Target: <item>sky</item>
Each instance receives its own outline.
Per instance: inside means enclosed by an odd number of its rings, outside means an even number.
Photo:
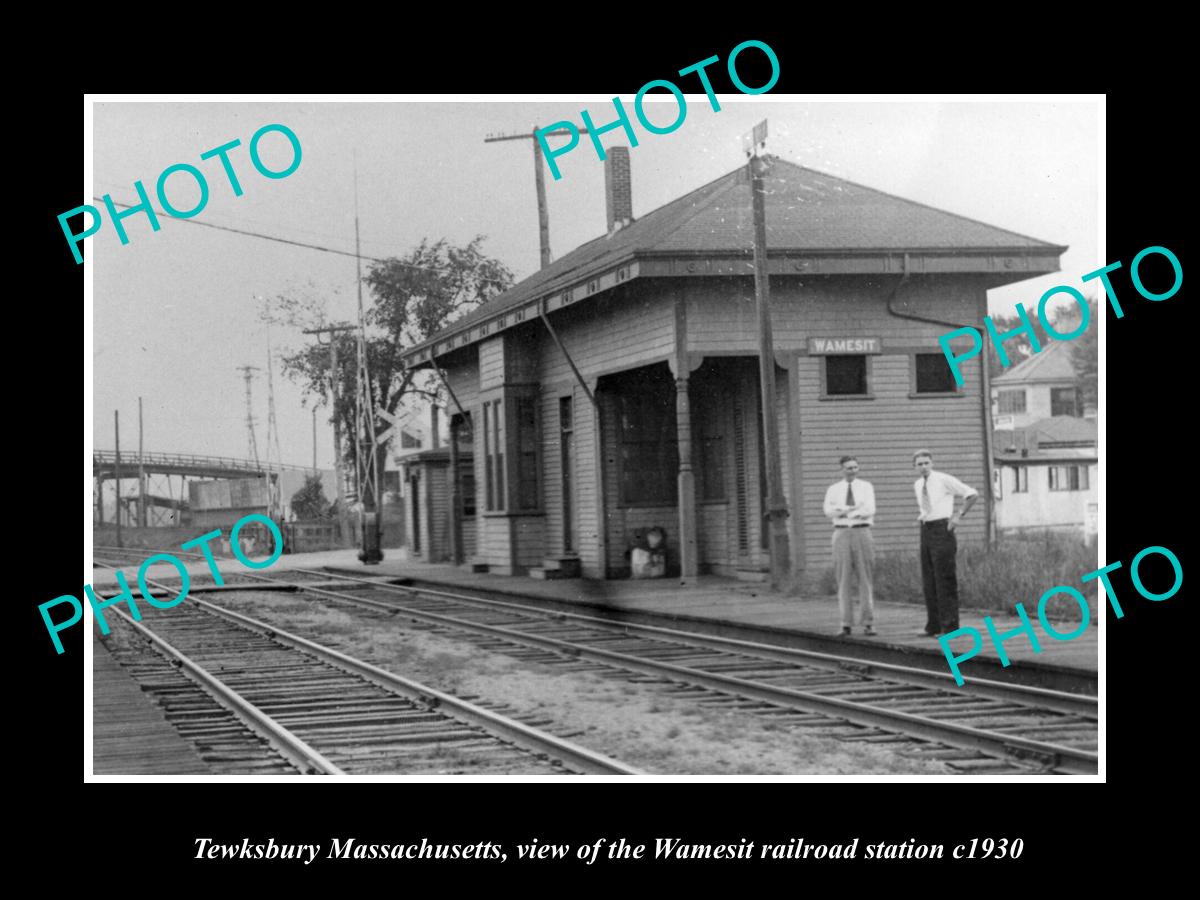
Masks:
[[[85,243],[92,283],[93,447],[110,450],[114,444],[113,410],[121,411],[121,448],[137,448],[137,397],[143,397],[145,450],[243,457],[249,455],[242,365],[258,366],[252,394],[259,455],[266,456],[268,339],[278,354],[308,340],[297,332],[261,322],[256,298],[304,291],[327,299],[330,320],[355,320],[355,259],[199,226],[203,222],[354,252],[355,174],[363,255],[379,257],[404,254],[426,237],[462,244],[483,233],[483,251],[505,262],[521,280],[539,268],[538,226],[531,141],[483,143],[487,135],[523,133],[590,111],[597,125],[611,120],[611,98],[590,96],[493,102],[422,98],[359,102],[94,102],[92,142],[92,194],[135,204],[134,181],[141,180],[152,197],[159,173],[176,162],[203,170],[211,190],[207,206],[190,222],[161,216],[157,233],[141,213],[124,220],[130,243],[122,247],[110,222]],[[1017,301],[1032,309],[1044,291],[1103,266],[1098,221],[1099,161],[1103,152],[1099,101],[929,102],[817,102],[786,97],[721,95],[717,113],[702,94],[688,97],[687,117],[674,133],[656,136],[638,128],[639,145],[630,149],[635,218],[744,164],[740,137],[765,117],[769,122],[768,152],[814,169],[1052,243],[1068,246],[1060,272],[989,292],[989,312],[1010,313]],[[603,168],[585,136],[575,150],[558,158],[562,179],[546,174],[551,250],[556,258],[605,230]],[[301,388],[284,378],[275,360],[274,391],[283,462],[310,466],[314,452],[312,415]],[[293,175],[273,180],[257,174],[247,154],[251,136],[264,124],[285,123],[300,139],[303,159]],[[243,144],[229,153],[245,194],[235,198],[217,160],[200,161],[200,154],[235,139]],[[286,139],[271,133],[261,143],[263,164],[281,170],[292,158]],[[167,195],[180,210],[194,206],[199,193],[187,175],[172,175]],[[318,413],[317,464],[332,467],[332,431],[325,408]],[[668,123],[675,114],[674,102],[646,105],[651,121]]]

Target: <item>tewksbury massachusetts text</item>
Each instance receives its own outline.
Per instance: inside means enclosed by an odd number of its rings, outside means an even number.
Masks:
[[[784,844],[757,844],[744,838],[738,844],[687,844],[677,838],[660,838],[655,841],[655,859],[747,859],[760,858],[783,859],[852,859],[858,856],[858,837],[846,845],[807,844],[803,838],[792,838]],[[431,844],[424,837],[419,844],[363,844],[350,837],[344,841],[333,838],[325,859],[371,859],[508,860],[500,844],[488,842],[464,845],[454,844]],[[262,859],[302,860],[306,866],[322,855],[322,844],[277,844],[272,837],[264,844],[251,844],[249,838],[244,838],[241,844],[218,844],[211,838],[196,838],[196,859],[218,859],[233,860]],[[865,845],[863,856],[867,859],[907,859],[940,858],[945,854],[943,845],[919,845],[911,838],[907,843]],[[546,845],[550,853],[537,854],[538,858],[564,858],[570,853],[569,845]],[[621,854],[641,858],[645,848],[636,846]]]

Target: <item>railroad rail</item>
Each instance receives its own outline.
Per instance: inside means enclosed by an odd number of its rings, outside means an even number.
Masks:
[[[489,648],[512,653],[514,646],[559,660],[588,662],[666,683],[731,695],[777,713],[782,708],[807,716],[810,725],[853,724],[849,739],[888,742],[900,735],[939,745],[926,748],[926,755],[951,760],[959,753],[958,768],[985,768],[989,764],[977,762],[980,754],[1014,770],[1090,774],[1097,773],[1097,698],[976,678],[958,688],[948,673],[860,660],[850,656],[788,648],[539,608],[533,605],[412,586],[404,586],[322,570],[293,569],[302,579],[239,573],[246,580],[301,591],[390,616],[401,615],[432,628],[469,635]],[[355,586],[353,594],[329,588],[330,580]],[[302,578],[322,578],[320,587]]]
[[[194,597],[156,618],[152,629],[114,608],[122,622],[180,667],[185,675],[298,772],[338,775],[388,771],[427,773],[455,768],[461,772],[499,774],[643,774],[634,768],[505,715],[390,672],[280,628]],[[198,715],[225,736],[238,731],[227,720],[215,725],[212,710],[196,708],[195,690],[182,691],[177,683],[152,680],[146,687],[167,709],[169,719]],[[238,735],[237,759],[244,760],[245,737]],[[172,708],[171,699],[182,694],[185,709]],[[169,585],[148,580],[149,584],[170,591]],[[129,656],[128,646],[114,655]],[[134,667],[134,678],[145,673]]]

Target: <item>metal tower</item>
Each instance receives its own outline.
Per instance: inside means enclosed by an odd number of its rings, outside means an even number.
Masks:
[[[248,435],[248,445],[249,457],[255,461],[257,466],[260,462],[254,429],[255,421],[253,414],[251,381],[253,377],[252,373],[261,370],[257,367],[245,365],[237,368],[243,373],[245,384],[246,410],[246,423]]]

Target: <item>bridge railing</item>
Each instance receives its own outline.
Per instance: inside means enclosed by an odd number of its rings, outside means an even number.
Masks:
[[[122,451],[121,456],[121,468],[140,464],[166,466],[181,468],[204,468],[240,470],[254,472],[264,472],[272,468],[265,463],[242,458],[188,454],[150,452],[142,453]],[[94,450],[93,455],[93,467],[116,466],[116,452],[108,450]],[[293,470],[307,470],[312,467],[283,464],[277,468]]]

